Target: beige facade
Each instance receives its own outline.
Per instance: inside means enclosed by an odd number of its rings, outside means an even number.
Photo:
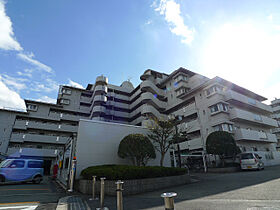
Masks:
[[[180,144],[181,152],[204,152],[207,135],[216,130],[223,130],[233,133],[236,141],[242,151],[249,151],[264,152],[269,159],[276,149],[277,137],[270,132],[277,127],[277,122],[271,118],[273,108],[263,103],[265,98],[244,88],[218,77],[211,79],[183,68],[180,68],[169,75],[148,69],[140,76],[141,82],[136,88],[128,81],[123,82],[119,87],[108,83],[108,78],[104,76],[97,77],[94,84],[89,84],[85,89],[81,89],[67,86],[60,86],[56,104],[51,104],[26,100],[27,113],[0,111],[6,114],[0,116],[4,118],[9,115],[9,123],[5,125],[8,129],[1,139],[5,141],[0,148],[5,153],[11,154],[23,148],[35,148],[41,151],[45,149],[47,154],[56,153],[63,149],[63,145],[71,138],[72,134],[77,132],[79,119],[95,120],[142,126],[146,126],[149,122],[150,117],[165,118],[178,116],[181,121],[179,127],[188,133],[188,139]]]

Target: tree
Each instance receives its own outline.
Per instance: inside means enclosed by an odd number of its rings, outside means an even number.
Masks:
[[[173,120],[161,120],[155,119],[154,121],[154,125],[149,128],[150,132],[148,135],[149,139],[154,143],[155,147],[155,148],[161,155],[160,162],[160,166],[163,166],[163,163],[165,155],[170,147],[170,146],[172,143],[173,138],[174,134],[174,125]]]
[[[206,142],[206,150],[208,154],[211,154],[218,155],[222,162],[223,167],[224,165],[224,160],[225,156],[232,156],[234,157],[240,152],[239,147],[237,147],[236,143],[232,135],[232,134],[229,133],[224,131],[215,131],[208,135]]]
[[[154,146],[148,138],[142,134],[129,134],[129,135],[123,138],[119,145],[118,152],[118,156],[121,158],[126,158],[130,159],[133,165],[141,166],[141,165],[145,166],[147,163],[149,159],[155,159],[156,157]]]

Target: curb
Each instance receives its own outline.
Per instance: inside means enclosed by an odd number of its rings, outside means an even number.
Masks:
[[[68,196],[60,199],[59,200],[57,205],[56,210],[69,210],[67,209],[76,210],[89,210],[91,209],[85,200],[79,196]]]

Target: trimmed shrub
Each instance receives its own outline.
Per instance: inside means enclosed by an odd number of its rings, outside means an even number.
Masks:
[[[81,173],[84,179],[91,180],[93,175],[97,176],[97,178],[106,177],[107,180],[120,180],[118,179],[125,180],[136,179],[153,178],[158,177],[171,176],[182,175],[187,173],[187,169],[181,168],[164,167],[156,166],[140,166],[118,165],[101,165],[99,166],[95,166],[89,167],[83,170]]]
[[[121,140],[118,150],[118,155],[119,157],[124,159],[125,158],[130,159],[133,165],[142,166],[140,165],[145,166],[150,159],[155,159],[156,155],[154,147],[150,140],[145,136],[142,134],[129,134]]]

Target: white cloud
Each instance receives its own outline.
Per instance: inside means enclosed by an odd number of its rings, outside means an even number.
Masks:
[[[193,40],[194,38],[194,34],[195,30],[194,29],[190,29],[187,25],[184,24],[184,20],[181,14],[180,5],[181,4],[177,3],[173,0],[160,0],[160,1],[159,5],[155,8],[155,11],[159,12],[160,14],[164,16],[165,19],[168,23],[170,27],[170,31],[178,36],[179,36],[183,39],[181,41],[186,44],[190,44]],[[155,1],[152,5],[154,8],[156,5]]]
[[[47,97],[49,96],[43,96],[37,99],[34,100],[42,102],[52,103],[56,104],[57,100],[58,99]]]
[[[16,73],[20,76],[24,76],[27,77],[32,78],[32,75],[33,69],[24,69],[24,71],[23,72],[19,71]]]
[[[0,49],[7,50],[14,50],[18,51],[22,50],[22,48],[18,42],[16,40],[14,36],[11,19],[6,15],[5,8],[5,4],[3,0],[0,0]]]
[[[1,108],[10,109],[16,109],[24,111],[26,110],[25,104],[23,99],[21,98],[19,94],[14,91],[10,89],[1,81],[0,82],[0,106]]]
[[[84,87],[80,84],[71,80],[72,79],[68,79],[68,84],[66,85],[78,88],[84,89]]]
[[[24,61],[29,63],[36,67],[37,68],[41,70],[43,70],[47,72],[48,73],[53,73],[53,72],[52,68],[34,59],[34,54],[32,53],[18,53],[18,55],[17,56]]]
[[[46,78],[44,82],[46,83],[43,83],[36,81],[31,85],[31,90],[37,92],[45,92],[50,93],[48,92],[58,91],[59,86],[56,81],[55,81],[50,78]]]
[[[19,78],[12,77],[5,74],[0,74],[0,81],[1,81],[6,85],[12,89],[18,92],[21,90],[26,89],[26,87],[25,82],[29,81],[27,79]]]

